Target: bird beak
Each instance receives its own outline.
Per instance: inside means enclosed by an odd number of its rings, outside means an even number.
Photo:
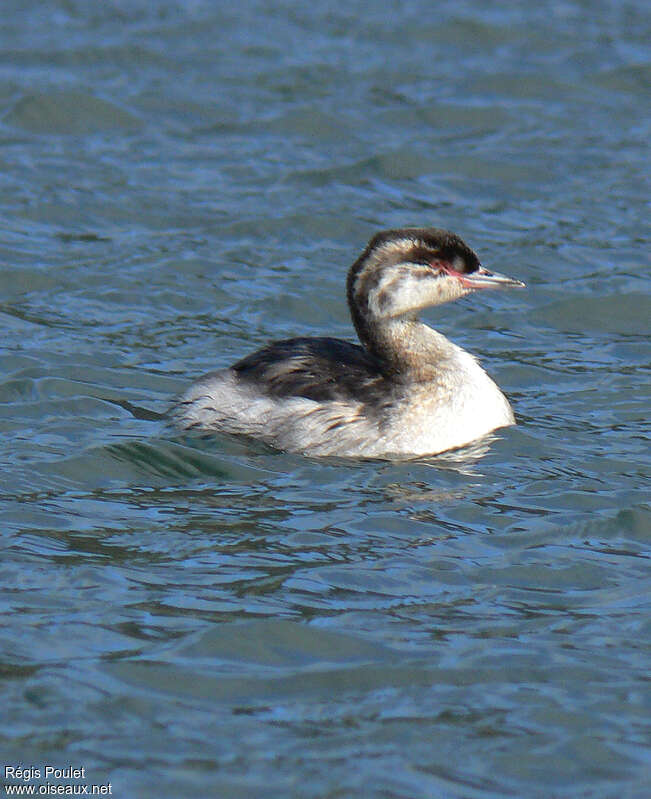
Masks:
[[[522,288],[527,287],[525,283],[498,273],[488,271],[484,267],[480,267],[477,271],[469,274],[459,274],[458,276],[465,288],[474,289],[482,289],[503,288],[518,287]]]

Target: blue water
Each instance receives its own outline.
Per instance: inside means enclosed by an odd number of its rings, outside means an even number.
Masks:
[[[55,785],[108,785],[116,797],[376,797],[381,799],[524,797],[646,798],[651,792],[649,419],[649,108],[651,13],[645,2],[425,3],[241,2],[6,0],[0,20],[0,475],[1,586],[0,751],[5,766],[85,768],[85,779],[49,780]],[[528,291],[475,296],[425,315],[433,325],[479,357],[512,401],[519,423],[472,450],[405,463],[309,459],[272,451],[255,442],[183,437],[155,418],[191,380],[275,338],[296,335],[354,336],[343,296],[346,270],[375,230],[404,224],[445,226],[463,236],[488,267],[526,281]]]

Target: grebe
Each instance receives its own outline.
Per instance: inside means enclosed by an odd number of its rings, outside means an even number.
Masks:
[[[231,366],[201,378],[188,389],[172,410],[176,421],[182,428],[254,436],[277,448],[309,455],[391,458],[435,454],[465,445],[498,428],[516,423],[509,402],[474,357],[417,319],[420,310],[462,297],[475,289],[523,287],[525,283],[483,269],[475,252],[453,233],[435,228],[404,228],[377,233],[349,270],[346,294],[352,319],[362,346],[332,338],[294,338],[273,343]]]

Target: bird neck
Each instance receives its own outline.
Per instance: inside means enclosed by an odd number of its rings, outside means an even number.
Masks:
[[[363,345],[379,362],[383,372],[392,378],[401,378],[421,382],[431,381],[447,368],[453,368],[453,361],[458,357],[460,349],[441,334],[416,318],[401,317],[381,320],[370,320],[361,328],[356,325],[358,334]]]

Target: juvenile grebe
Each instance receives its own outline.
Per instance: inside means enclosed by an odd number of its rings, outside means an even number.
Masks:
[[[349,270],[347,296],[351,316],[362,346],[332,338],[296,338],[275,342],[227,368],[208,375],[192,385],[172,410],[178,424],[184,428],[254,436],[280,449],[318,456],[386,457],[433,454],[468,444],[497,428],[516,423],[509,402],[474,357],[417,319],[422,309],[459,298],[476,289],[524,286],[521,282],[483,269],[475,253],[457,236],[445,230],[408,228],[378,232]]]

